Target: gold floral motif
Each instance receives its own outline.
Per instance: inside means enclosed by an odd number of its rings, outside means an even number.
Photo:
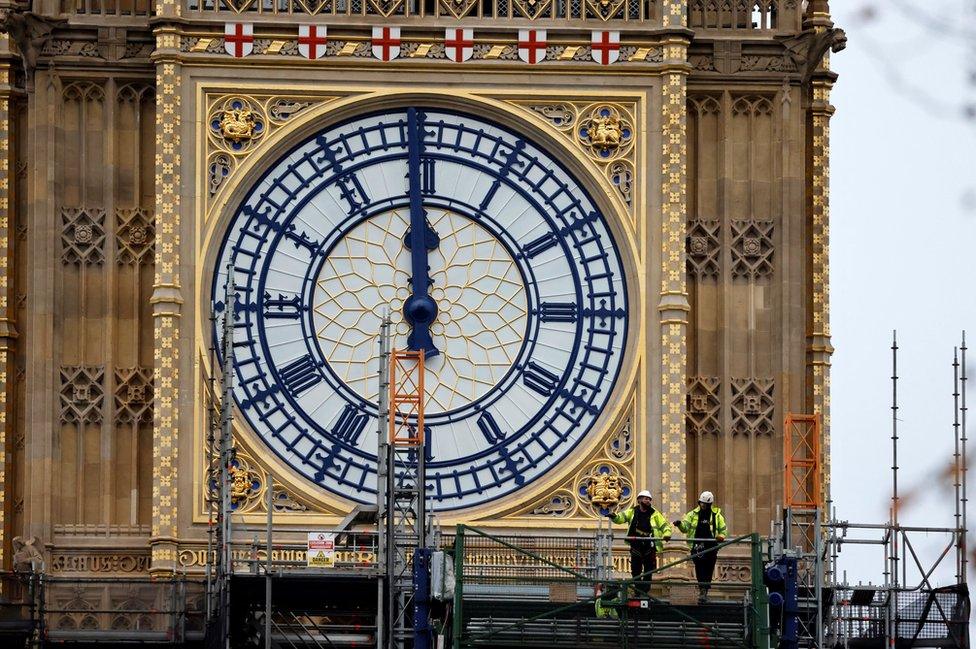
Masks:
[[[238,143],[253,138],[256,124],[253,111],[247,108],[232,108],[224,111],[220,124],[221,133],[225,139]]]

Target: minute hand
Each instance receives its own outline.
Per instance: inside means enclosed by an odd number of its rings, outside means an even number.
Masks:
[[[424,350],[425,356],[429,358],[439,353],[431,338],[430,327],[438,313],[436,301],[429,296],[429,280],[428,249],[435,249],[439,243],[438,235],[428,226],[421,196],[420,131],[416,108],[409,108],[407,129],[408,151],[408,174],[410,209],[410,226],[404,242],[411,252],[412,293],[404,303],[403,310],[404,317],[413,329],[407,339],[408,348],[413,351]]]

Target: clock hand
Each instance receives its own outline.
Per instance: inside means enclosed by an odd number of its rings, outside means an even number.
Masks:
[[[411,252],[411,294],[404,303],[403,310],[404,317],[412,327],[407,343],[410,350],[424,350],[426,358],[436,356],[439,352],[433,343],[430,333],[430,326],[437,315],[437,303],[429,294],[430,283],[429,278],[428,250],[438,248],[440,238],[427,222],[421,194],[420,130],[416,108],[408,108],[407,138],[408,142],[408,173],[410,208],[410,226],[404,238],[404,242]]]

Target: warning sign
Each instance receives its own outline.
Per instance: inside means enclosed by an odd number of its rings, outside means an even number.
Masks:
[[[328,568],[334,567],[335,561],[335,547],[334,534],[319,532],[308,532],[307,567]]]

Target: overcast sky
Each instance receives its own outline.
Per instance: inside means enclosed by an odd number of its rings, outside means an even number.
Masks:
[[[837,110],[831,122],[831,271],[833,356],[832,385],[832,492],[840,518],[866,523],[886,520],[891,496],[891,330],[899,330],[900,490],[918,495],[900,514],[903,525],[953,526],[952,484],[935,476],[952,458],[952,351],[965,327],[971,341],[969,391],[971,455],[976,458],[976,176],[976,118],[966,117],[964,106],[976,104],[976,0],[943,0],[937,3],[919,0],[844,0],[832,2],[835,23],[847,31],[849,47],[831,60],[840,77],[831,99]],[[852,580],[880,580],[881,555],[849,549],[841,566]],[[976,465],[975,461],[969,479],[971,502],[976,502]],[[955,569],[950,556],[947,569],[939,573],[944,584],[953,579]],[[969,506],[969,526],[976,529],[976,508]],[[935,536],[928,539],[929,549],[937,544]]]

